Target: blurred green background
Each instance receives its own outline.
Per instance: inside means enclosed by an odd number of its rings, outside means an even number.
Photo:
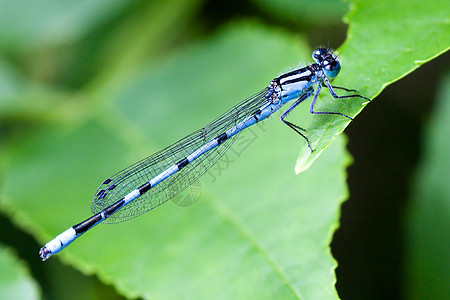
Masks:
[[[340,225],[332,237],[331,252],[337,263],[335,289],[341,299],[449,299],[450,193],[446,180],[449,174],[450,93],[449,54],[444,53],[450,39],[449,18],[441,19],[421,9],[418,1],[381,1],[370,8],[387,16],[379,21],[395,28],[396,17],[389,17],[389,6],[403,7],[419,20],[433,19],[443,34],[438,47],[430,40],[428,24],[417,24],[424,33],[415,35],[427,56],[414,56],[418,49],[407,45],[399,46],[398,53],[410,53],[417,64],[437,57],[405,77],[415,67],[407,66],[387,80],[369,59],[379,52],[389,58],[394,52],[371,32],[366,33],[380,49],[372,49],[358,34],[358,12],[370,6],[371,1],[280,1],[258,0],[236,1],[179,0],[161,1],[102,0],[54,1],[5,1],[0,5],[0,299],[42,299],[201,298],[206,295],[215,295],[219,298],[273,299],[277,298],[334,299],[334,262],[326,255],[333,230]],[[347,40],[343,56],[343,81],[370,97],[385,89],[347,129],[348,148],[354,163],[343,173],[349,161],[342,138],[335,142],[307,173],[294,176],[295,158],[304,145],[274,118],[256,130],[259,139],[220,175],[217,184],[202,179],[203,195],[198,204],[185,210],[169,204],[132,222],[97,229],[45,264],[38,259],[37,250],[50,238],[88,216],[89,198],[103,179],[131,163],[162,148],[210,121],[241,100],[263,88],[273,77],[302,63],[309,63],[311,50],[322,44],[336,49]],[[268,275],[264,281],[259,279],[266,270],[253,268],[261,264],[256,253],[234,264],[213,256],[248,252],[217,216],[236,222],[248,219],[246,236],[273,238],[262,247],[278,249],[265,252],[279,258],[280,273],[293,293]],[[149,239],[148,244],[136,243],[143,257],[151,257],[145,263],[124,255],[119,242],[127,232]],[[321,256],[312,256],[316,251],[296,252],[315,242],[315,233],[320,233]],[[353,10],[353,35],[347,34],[348,26],[342,20],[351,6]],[[295,111],[295,120],[311,119],[305,105]],[[312,213],[330,208],[328,223],[320,223],[321,216]],[[447,1],[435,1],[434,6],[443,12],[450,11]],[[394,30],[380,34],[388,41],[399,39]],[[355,54],[350,61],[351,53],[358,53],[361,73],[349,66],[355,64]],[[224,191],[237,182],[242,186],[235,194]],[[218,270],[226,270],[228,266],[235,271],[216,279]],[[267,159],[269,152],[277,155],[258,169],[258,163]],[[254,192],[267,184],[266,198]],[[295,232],[306,224],[312,231]],[[147,277],[133,278],[130,274],[151,274]],[[367,25],[372,31],[377,32],[377,23]],[[170,285],[183,280],[193,285]],[[228,200],[225,208],[217,194]],[[353,72],[345,80],[345,67]],[[314,269],[324,259],[324,269]],[[322,187],[327,184],[332,200]],[[218,214],[209,216],[211,206]],[[250,219],[257,211],[261,218]],[[182,256],[199,261],[183,261]],[[189,248],[190,243],[203,248]],[[301,218],[303,223],[289,222]],[[337,164],[334,170],[326,164]],[[349,199],[338,209],[349,193]],[[224,244],[210,242],[222,239]]]

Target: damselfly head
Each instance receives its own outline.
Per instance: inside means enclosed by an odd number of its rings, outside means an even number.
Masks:
[[[337,56],[333,55],[333,54],[329,49],[325,48],[319,48],[314,51],[312,55],[314,61],[323,69],[326,76],[331,78],[335,77],[339,74],[341,66]]]

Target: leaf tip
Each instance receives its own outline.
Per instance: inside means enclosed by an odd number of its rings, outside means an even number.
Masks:
[[[312,164],[315,160],[320,154],[323,150],[314,150],[314,152],[311,152],[309,148],[306,146],[301,149],[295,165],[295,171],[296,175],[307,170]]]

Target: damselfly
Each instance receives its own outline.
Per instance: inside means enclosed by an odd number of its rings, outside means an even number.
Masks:
[[[353,118],[339,112],[321,111],[314,111],[315,104],[322,87],[326,87],[334,98],[338,99],[351,98],[360,98],[370,101],[370,99],[357,94],[338,96],[333,89],[340,89],[350,92],[356,92],[345,88],[332,86],[328,78],[332,79],[338,75],[341,67],[338,58],[329,49],[321,48],[314,51],[312,55],[314,63],[284,74],[272,80],[268,86],[259,92],[240,103],[204,127],[194,132],[170,146],[134,164],[105,180],[96,191],[91,207],[93,216],[63,232],[40,249],[40,257],[44,260],[57,253],[74,241],[78,237],[99,223],[115,223],[125,221],[138,216],[164,203],[188,187],[211,167],[229,148],[240,132],[246,128],[269,117],[287,103],[296,100],[280,115],[280,120],[291,128],[306,140],[307,146],[313,151],[309,140],[304,129],[286,120],[286,116],[304,100],[313,95],[310,111],[311,114],[339,115],[349,119]]]

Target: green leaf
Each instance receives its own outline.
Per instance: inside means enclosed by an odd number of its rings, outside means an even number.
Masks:
[[[407,251],[406,262],[407,278],[406,293],[409,299],[449,299],[448,279],[450,275],[450,187],[448,183],[448,176],[450,168],[450,140],[448,139],[450,130],[450,73],[448,73],[442,84],[439,98],[435,108],[434,116],[423,137],[424,143],[424,155],[416,174],[415,184],[413,184],[411,205],[407,215]]]
[[[46,85],[38,82],[34,82],[21,73],[15,66],[6,60],[0,58],[0,121],[15,119],[44,119],[48,112],[64,97],[68,97],[68,94],[58,89],[51,89]]]
[[[297,22],[318,24],[321,25],[340,22],[340,20],[344,14],[348,11],[348,4],[341,0],[324,0],[320,1],[298,0],[280,0],[276,1],[266,0],[252,0],[254,3],[259,5],[269,13],[277,16],[283,19],[289,19]]]
[[[40,291],[38,285],[30,275],[28,270],[22,261],[21,261],[7,248],[0,244],[0,299],[10,299],[25,300],[40,299]]]
[[[360,94],[373,99],[377,95],[388,85],[405,76],[423,64],[449,49],[450,31],[450,24],[449,20],[450,2],[442,0],[427,1],[417,0],[383,0],[379,1],[354,1],[353,7],[347,18],[349,29],[347,40],[339,50],[342,66],[342,70],[334,83],[336,85],[358,90]],[[306,130],[315,151],[310,155],[309,149],[305,146],[301,151],[296,167],[297,173],[307,169],[336,136],[342,132],[349,124],[349,120],[340,116],[318,116],[313,119],[312,125]],[[367,101],[362,100],[335,100],[324,91],[316,106],[316,111],[333,111],[340,112],[352,117],[360,113]]]
[[[150,1],[144,4],[137,13],[129,16],[122,26],[117,30],[106,40],[104,49],[100,54],[100,59],[103,68],[87,89],[91,89],[89,92],[106,95],[128,80],[127,76],[132,75],[134,70],[141,65],[143,60],[148,59],[155,59],[160,52],[167,51],[168,46],[175,41],[181,43],[177,39],[180,35],[184,39],[186,23],[192,22],[193,15],[201,8],[201,5],[204,0],[167,0],[163,1]]]
[[[104,282],[111,283],[124,295],[148,298],[275,298],[336,299],[334,269],[336,264],[329,254],[329,242],[338,222],[338,207],[347,195],[344,169],[349,159],[343,152],[342,140],[334,144],[312,168],[297,177],[291,172],[297,148],[301,146],[304,153],[296,170],[305,170],[349,123],[340,117],[320,116],[312,118],[305,109],[298,109],[290,117],[300,120],[316,150],[311,155],[304,141],[278,121],[276,116],[247,131],[224,158],[190,190],[193,207],[184,209],[190,202],[177,199],[138,219],[116,226],[100,226],[57,255],[61,260],[87,273],[96,273]],[[82,93],[74,93],[69,101],[44,105],[52,123],[38,124],[18,137],[8,135],[7,148],[3,143],[1,158],[8,163],[2,169],[0,205],[21,228],[34,234],[43,243],[90,214],[87,200],[100,182],[111,174],[202,126],[244,98],[261,89],[286,66],[297,64],[298,60],[310,61],[310,50],[293,36],[256,25],[238,24],[188,49],[174,44],[175,53],[168,53],[159,62],[143,63],[148,45],[177,23],[169,20],[162,31],[152,28],[140,28],[146,19],[142,15],[139,23],[128,27],[112,41],[101,73]],[[373,97],[386,86],[448,48],[448,2],[391,1],[373,2],[358,2],[350,15],[349,39],[340,51],[343,69],[335,84],[359,90],[364,96]],[[365,101],[337,101],[328,97],[319,98],[317,109],[339,111],[353,116],[361,111]],[[45,43],[32,29],[31,45]],[[34,103],[19,96],[22,107],[35,108]],[[16,94],[22,90],[19,84],[6,80]],[[181,9],[170,18],[185,17]],[[192,30],[186,36],[196,36],[198,32]],[[194,197],[201,190],[201,198]],[[171,12],[169,3],[165,11]]]
[[[104,282],[113,283],[120,292],[130,297],[164,299],[187,298],[204,299],[219,298],[256,299],[267,298],[290,299],[336,299],[334,268],[336,264],[330,255],[329,244],[334,230],[338,225],[340,203],[347,197],[344,168],[350,163],[342,140],[332,146],[313,168],[298,177],[293,169],[298,146],[305,142],[274,117],[250,129],[239,138],[223,159],[189,191],[202,193],[200,199],[192,196],[195,205],[185,209],[186,202],[173,201],[139,218],[122,224],[95,228],[48,262],[59,258],[85,272],[97,274]],[[293,65],[301,57],[310,56],[310,49],[290,35],[268,30],[254,24],[236,24],[211,39],[178,51],[163,61],[145,66],[121,90],[115,97],[86,109],[85,121],[74,124],[55,124],[37,128],[18,141],[11,142],[8,147],[9,164],[2,180],[1,204],[21,227],[34,233],[43,244],[63,230],[89,216],[88,201],[96,187],[108,176],[140,158],[159,149],[205,124],[244,98],[264,87],[281,66]]]
[[[94,29],[112,17],[118,14],[133,1],[125,0],[118,0],[114,1],[104,0],[89,1],[91,0],[65,1],[53,0],[41,1],[25,0],[19,1],[8,0],[0,2],[0,37],[0,47],[5,48],[15,47],[20,48],[26,47],[36,52],[36,47],[41,47],[48,44],[59,45],[65,44],[79,39],[89,31]]]

